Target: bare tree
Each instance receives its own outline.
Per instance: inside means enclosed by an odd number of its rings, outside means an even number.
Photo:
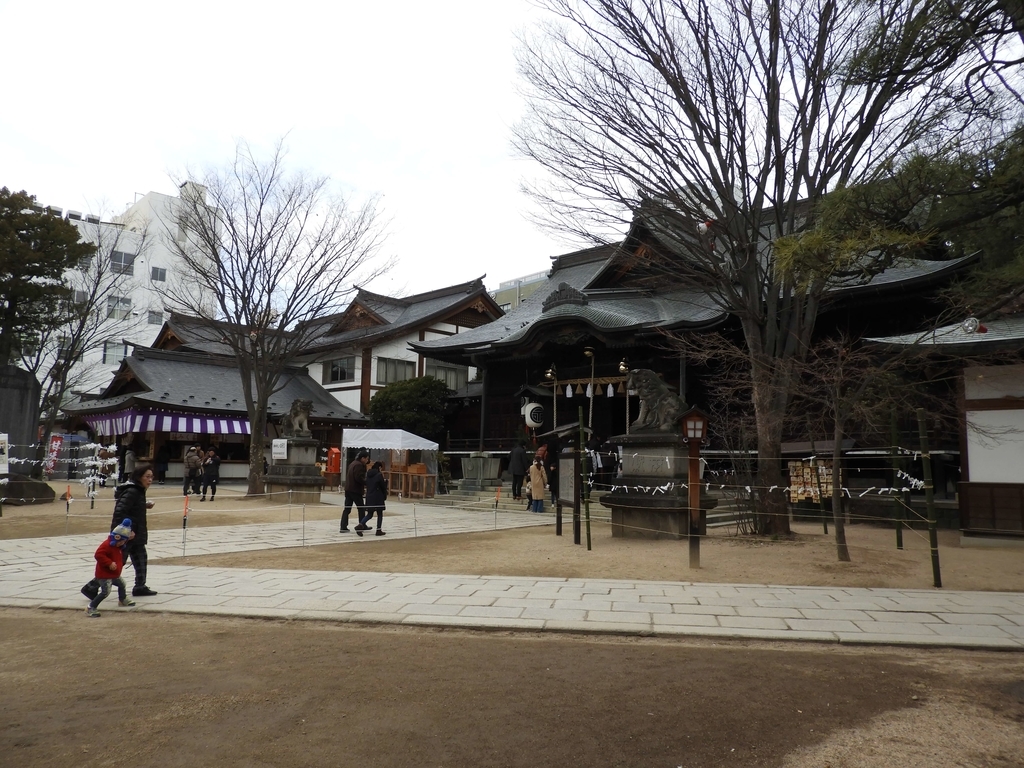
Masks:
[[[183,264],[183,276],[168,287],[168,299],[174,310],[195,317],[218,334],[236,357],[251,425],[248,494],[260,494],[269,398],[286,383],[282,377],[310,342],[311,321],[339,311],[355,288],[355,280],[370,281],[391,267],[390,261],[375,259],[384,237],[384,225],[375,200],[357,206],[332,193],[328,178],[286,171],[284,146],[279,142],[267,160],[259,159],[247,144],[239,145],[233,163],[221,170],[209,170],[195,183],[183,183],[178,220],[171,224],[167,239]]]
[[[103,384],[108,370],[90,365],[86,358],[101,349],[112,340],[122,340],[132,335],[139,323],[137,316],[139,309],[130,303],[135,283],[134,264],[145,248],[146,230],[127,231],[122,224],[89,222],[77,222],[81,241],[94,247],[95,251],[81,259],[64,277],[68,292],[48,326],[41,331],[34,345],[22,349],[22,364],[39,378],[42,383],[40,409],[42,434],[33,475],[39,477],[50,437],[68,396],[74,390],[89,390]]]
[[[527,188],[545,207],[548,224],[583,237],[602,238],[637,220],[652,236],[655,246],[638,249],[630,266],[633,279],[686,284],[704,290],[741,324],[746,350],[757,430],[760,488],[780,485],[784,416],[822,304],[837,281],[866,279],[912,251],[916,241],[884,231],[865,232],[852,243],[832,238],[818,250],[820,203],[837,190],[878,182],[913,153],[964,151],[1003,140],[1020,103],[994,90],[971,95],[958,86],[979,58],[970,49],[936,67],[919,67],[917,41],[942,20],[927,4],[895,0],[851,4],[828,0],[538,0],[559,19],[546,25],[538,38],[523,40],[519,61],[529,103],[527,117],[517,129],[516,147],[547,170],[547,178]],[[781,268],[772,242],[784,236],[805,236],[803,260]],[[764,494],[760,500],[781,531],[789,528],[779,496]],[[883,46],[891,52],[884,61],[863,53]]]

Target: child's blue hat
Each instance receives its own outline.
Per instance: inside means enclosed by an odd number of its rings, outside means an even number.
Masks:
[[[109,536],[109,542],[111,546],[119,546],[127,542],[132,536],[131,523],[131,519],[125,518],[122,522],[112,530]]]

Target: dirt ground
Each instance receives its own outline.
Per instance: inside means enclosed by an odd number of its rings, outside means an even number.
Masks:
[[[933,768],[939,766],[1020,767],[1024,753],[1024,654],[776,643],[447,630],[107,611],[99,621],[77,612],[10,609],[0,611],[0,764],[16,766],[418,766],[771,766],[782,768]],[[593,551],[573,544],[570,526],[557,538],[552,527],[402,540],[369,537],[352,544],[186,558],[195,565],[278,567],[319,569],[597,577],[742,583],[931,587],[931,568],[926,536],[908,531],[905,552],[895,551],[893,531],[859,526],[849,528],[854,563],[836,563],[833,543],[814,526],[799,524],[792,540],[741,540],[719,532],[703,541],[701,570],[688,570],[686,543],[613,539],[606,524],[593,525]],[[961,549],[958,535],[943,531],[940,550],[944,586],[959,589],[1024,591],[1024,549]],[[3,507],[0,539],[108,530],[111,506],[102,498],[93,512],[76,500],[66,520],[64,502],[38,507]],[[287,520],[286,506],[241,500],[222,491],[216,504],[193,508],[189,529],[225,524]],[[181,527],[180,497],[154,491],[153,528]],[[338,507],[306,507],[306,519],[336,519]]]
[[[862,649],[806,644],[771,644],[359,627],[321,623],[212,618],[109,611],[98,621],[65,611],[0,609],[0,763],[21,768],[40,766],[360,766],[587,766],[776,766],[780,768],[935,768],[939,766],[1020,766],[1024,748],[1024,656],[1013,654]]]

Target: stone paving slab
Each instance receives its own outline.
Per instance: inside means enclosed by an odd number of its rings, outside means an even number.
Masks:
[[[251,569],[154,564],[155,560],[182,555],[182,531],[165,529],[150,534],[150,583],[159,595],[138,599],[136,608],[117,608],[115,595],[103,603],[101,611],[162,612],[327,621],[441,626],[481,629],[579,632],[755,639],[979,649],[1024,650],[1024,594],[919,590],[871,589],[527,577]],[[92,575],[96,534],[0,541],[0,606],[82,610],[86,602],[77,589]],[[372,547],[376,538],[339,534],[336,520],[200,528],[186,532],[184,550],[191,555],[338,543]],[[388,516],[388,540],[550,524],[550,517],[405,505],[401,513]]]

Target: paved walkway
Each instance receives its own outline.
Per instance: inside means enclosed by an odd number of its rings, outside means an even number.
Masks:
[[[248,569],[158,565],[152,560],[183,555],[182,530],[151,531],[149,582],[160,594],[139,600],[135,610],[200,614],[484,628],[616,633],[633,635],[694,636],[994,649],[1024,650],[1024,594],[950,591],[768,586],[610,580]],[[0,606],[82,610],[86,602],[77,590],[92,573],[97,536],[92,534],[34,539],[0,540]],[[297,512],[291,523],[194,528],[188,532],[183,551],[195,555],[344,542],[353,546],[373,546],[377,538],[338,533],[336,520],[302,522]],[[422,506],[387,517],[388,539],[550,524],[550,519],[523,514],[505,515]],[[108,598],[102,610],[117,612],[116,599]]]

